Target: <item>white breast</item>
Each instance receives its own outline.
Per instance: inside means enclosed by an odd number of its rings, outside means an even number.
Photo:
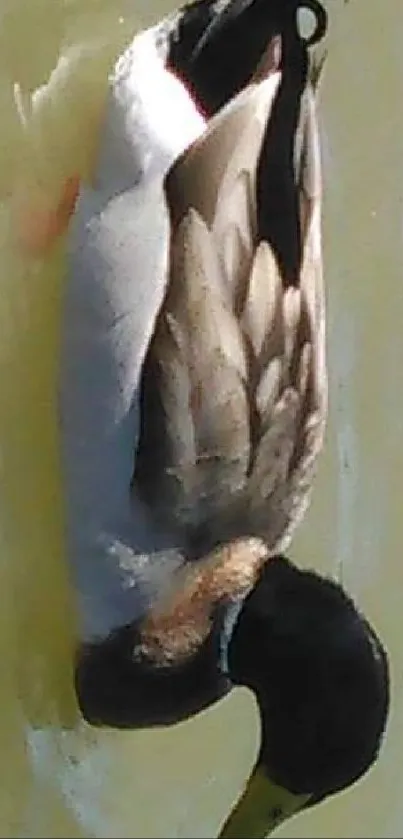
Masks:
[[[93,187],[83,189],[71,227],[68,250],[68,272],[63,310],[60,404],[69,555],[80,606],[83,633],[86,638],[102,635],[133,618],[146,606],[150,591],[161,585],[161,568],[164,576],[181,560],[177,552],[167,552],[170,546],[164,534],[154,532],[140,503],[134,509],[129,506],[129,491],[138,425],[137,396],[142,364],[165,287],[169,225],[163,191],[163,179],[170,165],[204,129],[205,124],[184,87],[167,71],[155,45],[155,29],[139,35],[118,62],[111,77],[108,101]]]
[[[96,182],[97,189],[123,191],[145,179],[149,181],[156,174],[159,178],[177,157],[204,129],[205,123],[183,85],[165,68],[163,60],[155,45],[155,30],[151,29],[138,36],[118,61],[111,79],[110,95],[106,121],[102,139]]]

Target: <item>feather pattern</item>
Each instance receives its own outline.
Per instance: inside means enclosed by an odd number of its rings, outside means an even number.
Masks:
[[[300,119],[302,141],[296,178],[304,204],[303,255],[297,282],[290,286],[282,275],[272,248],[267,241],[257,241],[257,166],[282,75],[277,72],[261,83],[251,85],[212,120],[206,132],[171,170],[166,186],[172,225],[169,286],[158,319],[144,368],[142,424],[134,481],[149,505],[171,530],[178,532],[184,545],[197,551],[238,536],[261,536],[271,552],[284,548],[308,503],[318,454],[322,446],[327,406],[324,315],[320,228],[321,192],[317,130],[312,89],[308,84],[301,98]],[[306,160],[309,172],[302,171]]]

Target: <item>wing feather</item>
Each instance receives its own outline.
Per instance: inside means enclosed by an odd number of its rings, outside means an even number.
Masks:
[[[262,536],[271,551],[284,546],[308,502],[318,454],[322,446],[326,413],[326,370],[324,348],[324,302],[321,261],[319,168],[315,161],[317,142],[311,155],[302,148],[301,161],[309,160],[311,183],[315,182],[302,231],[304,248],[300,276],[292,287],[283,278],[272,247],[266,241],[256,242],[256,180],[260,153],[278,84],[272,79],[243,92],[237,101],[213,119],[207,132],[171,171],[167,184],[167,198],[171,208],[172,230],[169,288],[159,316],[145,366],[145,390],[155,395],[145,406],[136,479],[140,488],[144,485],[145,462],[153,476],[147,501],[154,510],[163,514],[170,527],[180,529],[183,543],[190,542],[196,533],[214,542],[246,535]],[[309,142],[316,137],[316,123],[301,133]],[[308,94],[307,120],[315,120]]]
[[[266,339],[270,336],[274,338],[274,332],[279,333],[276,329],[278,322],[279,309],[282,303],[282,280],[272,250],[266,242],[260,242],[257,248],[248,280],[246,298],[242,314],[241,325],[251,344],[255,356],[260,358]],[[277,354],[283,353],[283,342],[280,338],[277,348]],[[268,355],[276,355],[276,348],[273,341]]]

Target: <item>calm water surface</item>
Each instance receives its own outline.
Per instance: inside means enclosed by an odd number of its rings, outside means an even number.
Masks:
[[[21,178],[28,182],[34,175],[54,190],[72,159],[85,176],[108,64],[136,27],[149,22],[176,4],[134,0],[129,4],[89,0],[0,0],[0,165],[1,221],[0,370],[2,393],[0,408],[0,711],[0,740],[3,765],[0,789],[0,835],[6,837],[150,837],[213,836],[240,789],[255,758],[258,739],[257,716],[252,698],[241,689],[198,719],[164,732],[95,733],[79,721],[71,686],[71,648],[75,617],[62,551],[62,522],[55,414],[55,387],[57,367],[57,321],[63,248],[42,265],[27,267],[13,255],[9,225],[10,189]],[[355,788],[280,828],[278,837],[399,837],[403,835],[402,770],[403,737],[402,618],[403,565],[401,560],[403,477],[403,254],[402,231],[403,191],[402,143],[403,131],[403,5],[401,0],[327,0],[331,15],[330,52],[321,95],[321,116],[326,180],[325,225],[326,280],[328,293],[331,412],[327,443],[311,509],[294,543],[293,559],[340,576],[384,636],[393,662],[393,707],[387,740],[378,764]],[[52,104],[39,122],[31,123],[28,94],[46,81],[61,55],[69,56],[81,45],[75,76],[62,61],[53,80]],[[34,126],[27,144],[24,120]]]

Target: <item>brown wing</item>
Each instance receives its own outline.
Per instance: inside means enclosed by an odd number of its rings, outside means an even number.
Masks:
[[[307,504],[317,455],[321,447],[326,409],[326,377],[324,353],[324,318],[320,231],[320,177],[313,95],[308,88],[300,108],[302,124],[299,175],[304,244],[302,266],[296,283],[291,286],[282,278],[272,246],[257,238],[257,175],[259,158],[281,79],[277,72],[267,80],[246,90],[211,122],[207,132],[174,168],[168,179],[167,194],[172,216],[172,233],[169,289],[157,322],[144,370],[142,426],[135,476],[136,484],[156,514],[172,529],[180,531],[182,542],[199,552],[220,541],[244,535],[263,535],[271,550],[279,549]]]

